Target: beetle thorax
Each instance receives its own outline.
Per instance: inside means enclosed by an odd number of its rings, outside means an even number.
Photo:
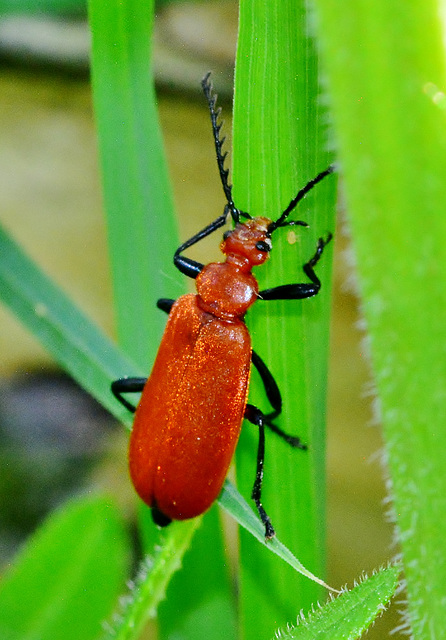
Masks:
[[[196,283],[200,307],[205,311],[223,320],[233,320],[243,317],[250,306],[256,301],[258,293],[258,284],[252,273],[242,271],[227,261],[223,263],[212,263],[205,266],[197,278]]]
[[[271,222],[268,218],[258,217],[236,225],[234,229],[225,233],[224,239],[220,247],[226,258],[225,263],[212,263],[204,267],[196,280],[199,304],[202,309],[221,319],[232,320],[243,317],[247,310],[256,300],[258,296],[258,282],[251,272],[252,267],[263,263],[268,259],[271,242],[268,232],[268,227]]]

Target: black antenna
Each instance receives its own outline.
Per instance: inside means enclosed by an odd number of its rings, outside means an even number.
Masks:
[[[223,123],[219,120],[221,113],[221,107],[215,108],[217,99],[217,95],[214,93],[212,84],[210,80],[211,72],[208,72],[204,77],[201,83],[203,91],[208,103],[212,126],[216,152],[217,162],[221,181],[231,215],[235,223],[238,223],[241,212],[236,208],[232,198],[232,187],[228,181],[229,170],[225,168],[224,164],[227,156],[227,152],[222,153],[222,147],[226,137],[220,138],[220,131]]]
[[[268,230],[270,234],[279,227],[295,224],[307,226],[305,222],[297,221],[285,222],[286,219],[291,212],[296,206],[306,195],[310,191],[321,181],[327,176],[335,171],[335,165],[330,165],[327,169],[321,172],[304,186],[291,201],[290,203],[278,219],[270,224]]]

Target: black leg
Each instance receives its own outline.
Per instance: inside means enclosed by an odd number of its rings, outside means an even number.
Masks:
[[[170,311],[175,301],[174,299],[170,299],[160,298],[162,299],[158,299],[157,304],[156,302],[158,308],[163,311],[167,313],[170,313]]]
[[[136,407],[125,399],[122,395],[124,393],[137,393],[142,392],[147,379],[145,378],[133,377],[135,378],[124,378],[116,380],[111,384],[111,390],[114,395],[121,404],[133,413],[136,411]]]
[[[267,366],[258,354],[253,349],[252,354],[252,362],[259,374],[263,383],[268,400],[273,408],[274,410],[274,417],[276,417],[281,413],[282,407],[282,400],[279,388],[275,380]]]
[[[265,415],[264,413],[252,404],[247,404],[244,417],[259,428],[259,440],[257,456],[256,474],[252,492],[252,498],[256,505],[261,520],[265,527],[265,539],[270,539],[276,535],[270,519],[261,502],[261,493],[264,469],[265,447],[265,425],[275,432],[293,446],[306,450],[306,446],[301,443],[299,439],[287,435],[277,427],[270,422],[270,414]]]
[[[255,503],[261,520],[265,528],[265,537],[267,541],[275,536],[275,531],[270,519],[262,505],[261,500],[261,492],[263,477],[265,450],[264,414],[252,405],[248,404],[245,410],[245,418],[259,427],[259,440],[257,456],[256,475],[251,496]]]
[[[133,413],[136,411],[136,407],[125,399],[122,394],[127,393],[140,393],[143,389],[147,379],[138,377],[134,377],[132,378],[124,378],[116,380],[111,384],[111,390],[113,394],[121,404]],[[157,301],[157,307],[161,310],[169,313],[175,301],[175,300],[162,298]]]
[[[226,223],[228,211],[229,210],[227,205],[223,214],[210,224],[180,246],[176,251],[174,255],[174,263],[181,273],[187,276],[195,279],[202,270],[204,265],[181,255],[184,251],[221,227]]]
[[[260,291],[259,296],[259,300],[278,300],[305,299],[317,295],[321,287],[321,283],[314,270],[315,267],[319,261],[325,247],[332,239],[331,232],[326,239],[319,238],[316,251],[312,258],[303,266],[304,272],[311,281],[311,283],[300,283],[283,285]]]
[[[165,527],[169,525],[172,521],[171,519],[159,510],[156,504],[153,504],[151,510],[151,514],[153,522],[157,525],[161,527]]]
[[[261,502],[261,492],[264,468],[265,446],[265,425],[279,436],[290,445],[296,448],[306,450],[307,448],[298,437],[289,435],[283,431],[272,422],[281,412],[282,408],[282,398],[277,384],[267,366],[257,353],[253,350],[252,355],[252,362],[258,371],[263,383],[267,397],[273,408],[272,412],[266,414],[252,404],[247,404],[244,417],[259,428],[259,440],[257,458],[256,474],[252,492],[252,498],[255,503],[260,517],[265,529],[265,537],[267,540],[272,538],[275,534],[271,521]]]
[[[282,400],[279,388],[274,378],[265,363],[255,351],[252,351],[252,362],[259,373],[263,383],[267,397],[274,411],[266,414],[262,414],[263,418],[263,422],[269,429],[275,433],[291,446],[304,450],[308,447],[302,443],[299,437],[290,435],[285,432],[275,425],[272,421],[279,416],[282,410]]]

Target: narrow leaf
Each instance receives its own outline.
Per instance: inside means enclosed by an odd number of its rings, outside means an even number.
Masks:
[[[358,281],[373,366],[386,446],[397,531],[405,566],[409,613],[413,635],[417,640],[444,637],[444,603],[446,564],[446,476],[444,470],[444,452],[446,448],[446,364],[445,322],[446,296],[446,112],[441,108],[445,89],[444,26],[437,1],[419,0],[409,3],[399,0],[350,3],[348,11],[341,11],[334,0],[317,0],[320,41],[329,89],[343,175],[345,199],[356,258]]]
[[[241,0],[235,83],[233,134],[233,168],[234,198],[237,206],[253,215],[264,215],[276,220],[302,187],[331,163],[326,134],[327,119],[318,78],[318,61],[306,2],[293,0]],[[332,246],[329,245],[316,269],[322,283],[321,293],[311,300],[266,302],[259,300],[247,316],[254,348],[266,362],[278,384],[283,397],[283,412],[276,422],[285,432],[300,436],[309,447],[308,452],[293,450],[272,433],[267,433],[262,501],[280,538],[319,575],[325,572],[325,446],[324,441]],[[251,538],[241,534],[242,577],[241,581],[243,638],[250,639],[272,631],[280,618],[293,619],[296,600],[306,608],[320,596],[320,587],[307,581],[258,547],[253,550]],[[318,238],[334,230],[335,176],[330,176],[305,198],[290,218],[308,221],[310,228],[279,229],[272,237],[273,247],[269,263],[257,271],[261,288],[308,281],[301,267],[314,255]],[[237,454],[237,483],[244,495],[250,491],[254,477],[257,433],[253,427],[245,425]],[[249,400],[268,412],[269,405],[254,373]],[[274,593],[264,587],[265,582],[274,583]]]
[[[119,516],[114,506],[102,497],[75,500],[52,514],[30,539],[0,584],[0,637],[4,640],[35,640],[63,638],[67,640],[92,640],[98,637],[103,619],[109,616],[124,582],[128,566],[128,541]]]
[[[219,498],[219,504],[245,529],[262,544],[300,573],[314,582],[335,593],[339,593],[339,591],[331,587],[304,567],[300,561],[295,557],[287,547],[280,542],[277,536],[271,540],[265,541],[265,530],[264,526],[259,519],[246,502],[229,481],[226,481],[222,493]]]
[[[158,116],[151,61],[154,2],[134,0],[106,3],[101,0],[89,0],[89,12],[92,31],[92,61],[93,97],[98,133],[107,221],[119,344],[148,373],[153,362],[166,317],[155,306],[157,298],[176,297],[184,292],[184,278],[174,267],[172,257],[179,244]],[[216,519],[205,518],[200,532],[206,541],[206,551],[196,555],[197,563],[189,562],[170,588],[169,601],[159,613],[158,626],[161,638],[178,627],[184,631],[184,621],[190,622],[191,611],[200,607],[205,597],[215,594],[228,604],[231,600],[230,584],[227,574],[215,581],[216,566],[225,573],[223,546]],[[143,599],[134,601],[134,606],[141,614],[156,609],[157,599],[146,604],[146,597],[154,596],[152,572],[147,577],[147,589],[143,580],[139,581],[138,591]],[[147,549],[151,549],[158,533],[143,507],[140,512],[140,531]],[[208,588],[192,590],[188,586],[207,579],[213,582]],[[163,569],[164,585],[173,572],[174,563],[168,562]],[[225,616],[222,634],[232,628],[233,616]],[[178,564],[187,546],[178,547]],[[137,627],[140,620],[139,613],[135,614]],[[163,562],[163,555],[157,554],[158,561]],[[183,584],[187,590],[188,598],[184,596]],[[196,77],[197,87],[201,78]]]
[[[127,375],[143,375],[131,361],[120,352],[117,348],[27,256],[13,240],[0,228],[0,297],[68,373],[122,421],[130,423],[128,411],[124,410],[113,397],[110,391],[110,382],[114,379]]]
[[[107,626],[107,630],[103,636],[103,640],[138,640],[144,627],[148,620],[156,615],[158,605],[165,596],[166,587],[173,574],[181,567],[181,559],[190,544],[193,535],[201,521],[200,517],[183,522],[173,522],[164,535],[154,557],[147,557],[141,564],[138,575],[135,580],[130,593],[123,602],[125,608],[114,616],[114,621]]]
[[[367,629],[379,614],[383,612],[397,588],[400,569],[396,567],[389,567],[363,580],[351,590],[347,591],[321,608],[312,611],[306,618],[302,615],[296,628],[281,633],[280,637],[284,640],[354,640],[359,638]]]
[[[165,320],[162,313],[156,309],[157,298],[175,295],[179,289],[172,285],[174,270],[171,258],[178,245],[172,199],[158,117],[151,63],[151,41],[154,11],[154,1],[126,0],[122,2],[104,2],[100,0],[89,0],[89,16],[92,35],[92,73],[94,106],[97,125],[107,221],[119,345],[142,367],[147,367],[155,354]],[[170,266],[171,278],[165,272]]]

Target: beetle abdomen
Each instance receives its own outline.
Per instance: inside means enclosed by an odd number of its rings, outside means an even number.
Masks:
[[[251,347],[249,334],[242,320],[223,321],[201,310],[193,293],[180,298],[172,308],[152,372],[146,384],[136,412],[129,450],[130,473],[138,494],[150,506],[155,505],[166,516],[173,519],[187,519],[203,513],[217,497],[221,489],[237,443],[245,409],[251,362]]]

